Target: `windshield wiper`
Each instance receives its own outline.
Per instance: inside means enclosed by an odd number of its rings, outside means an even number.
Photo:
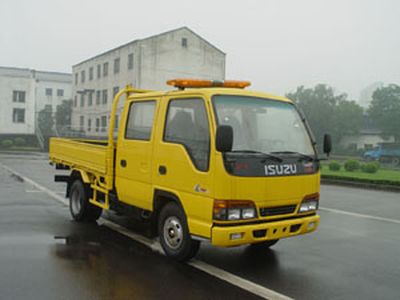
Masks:
[[[239,153],[248,154],[255,154],[263,157],[264,158],[270,159],[274,160],[278,162],[282,162],[283,161],[282,158],[279,157],[271,154],[258,151],[252,150],[232,150],[234,151],[229,151],[229,153],[236,153],[241,154]]]
[[[312,161],[316,160],[316,158],[309,155],[304,154],[299,152],[291,151],[279,151],[275,152],[271,152],[271,153],[276,154],[288,154],[300,156],[303,160],[304,159],[308,161]]]

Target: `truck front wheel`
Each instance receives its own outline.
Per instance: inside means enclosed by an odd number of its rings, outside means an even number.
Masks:
[[[161,245],[166,255],[178,261],[186,261],[195,256],[198,251],[200,246],[200,242],[191,239],[185,215],[182,209],[174,202],[170,202],[163,207],[159,215],[158,224],[158,231]]]
[[[93,222],[97,220],[100,216],[102,212],[101,208],[94,205],[89,202],[90,188],[86,187],[82,182],[82,181],[78,179],[73,182],[70,189],[70,212],[74,220],[80,222]]]

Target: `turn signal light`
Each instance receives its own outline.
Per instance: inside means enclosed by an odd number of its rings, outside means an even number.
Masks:
[[[256,211],[254,203],[252,201],[240,200],[242,201],[234,200],[214,200],[213,217],[214,220],[227,221],[245,220],[252,219],[256,218]]]
[[[240,88],[242,89],[251,85],[252,84],[248,81],[241,81],[227,80],[223,81],[213,80],[191,79],[175,79],[167,81],[167,84],[175,87],[180,89],[189,88],[202,88],[215,87],[236,88]]]

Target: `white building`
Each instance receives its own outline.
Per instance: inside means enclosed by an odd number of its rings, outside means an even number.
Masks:
[[[72,78],[71,74],[41,71],[37,71],[30,69],[7,67],[0,67],[0,136],[11,135],[35,135],[37,124],[37,113],[47,105],[51,105],[55,112],[56,106],[66,99],[71,99]]]
[[[84,131],[89,135],[100,135],[105,134],[113,97],[119,90],[129,84],[137,88],[156,90],[162,90],[171,89],[166,84],[167,80],[175,78],[200,78],[220,80],[225,80],[225,53],[220,50],[188,28],[184,27],[170,31],[143,39],[138,39],[86,60],[73,66],[73,93],[74,105],[72,117],[73,128]]]

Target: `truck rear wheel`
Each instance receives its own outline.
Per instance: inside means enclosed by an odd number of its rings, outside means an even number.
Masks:
[[[90,189],[83,184],[81,180],[77,179],[72,184],[70,190],[70,212],[74,220],[80,222],[93,222],[97,220],[100,216],[102,212],[101,208],[90,203],[89,201]]]
[[[182,209],[174,202],[170,202],[163,207],[160,213],[158,221],[158,231],[161,245],[166,255],[178,261],[186,261],[195,256],[198,251],[200,246],[200,242],[191,239],[185,215]]]

